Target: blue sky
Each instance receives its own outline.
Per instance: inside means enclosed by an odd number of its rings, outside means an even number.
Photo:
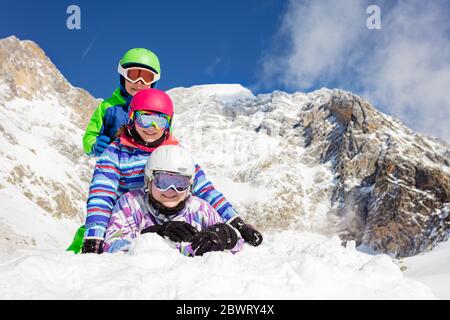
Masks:
[[[175,87],[214,83],[239,83],[257,93],[277,90],[306,92],[323,87],[349,90],[365,98],[380,110],[398,118],[412,129],[439,137],[450,143],[450,100],[447,93],[450,85],[450,0],[395,0],[245,0],[209,1],[205,0],[185,1],[41,1],[23,0],[19,2],[10,2],[0,10],[0,38],[12,35],[37,42],[73,85],[86,89],[97,97],[108,97],[118,84],[117,63],[125,51],[133,47],[147,47],[159,55],[162,67],[162,76],[158,88],[165,90]],[[71,4],[77,4],[81,9],[81,30],[68,30],[66,26],[67,8]],[[380,7],[381,30],[367,29],[368,8],[371,4]]]
[[[270,47],[271,40],[279,25],[279,20],[286,2],[273,0],[179,1],[33,1],[28,0],[15,2],[11,1],[0,12],[0,38],[15,34],[19,39],[29,39],[37,42],[73,85],[85,88],[97,97],[107,97],[118,84],[118,76],[116,70],[118,61],[125,51],[134,47],[146,47],[155,52],[160,58],[162,69],[162,78],[157,86],[164,90],[174,87],[210,83],[239,83],[245,86],[250,86],[257,81],[258,67],[263,52]],[[66,26],[67,8],[71,4],[77,4],[81,10],[81,30],[68,30]]]

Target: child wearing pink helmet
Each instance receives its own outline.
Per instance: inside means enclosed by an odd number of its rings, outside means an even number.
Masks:
[[[106,229],[110,221],[112,211],[120,196],[132,190],[142,189],[144,185],[144,177],[145,165],[150,155],[157,147],[165,145],[178,145],[179,143],[173,136],[171,131],[173,112],[173,105],[169,96],[162,91],[152,88],[140,90],[131,100],[127,123],[122,129],[119,137],[109,145],[105,151],[97,161],[91,183],[87,204],[87,213],[82,252],[87,253],[102,253]],[[193,177],[192,194],[204,200],[215,209],[223,221],[229,223],[239,231],[245,241],[255,246],[259,245],[262,241],[262,235],[252,227],[244,223],[235,210],[222,193],[215,189],[199,165],[196,163]]]

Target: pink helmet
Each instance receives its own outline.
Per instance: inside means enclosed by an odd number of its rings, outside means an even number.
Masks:
[[[152,88],[148,88],[139,91],[134,95],[130,103],[130,107],[128,115],[129,119],[132,119],[133,113],[139,110],[152,111],[162,113],[168,115],[172,120],[174,111],[172,100],[166,93],[160,90]]]

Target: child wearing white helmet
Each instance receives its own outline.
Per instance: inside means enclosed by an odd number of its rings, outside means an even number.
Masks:
[[[153,88],[148,88],[137,92],[131,101],[127,124],[117,139],[111,143],[96,163],[88,195],[85,225],[79,228],[71,245],[68,250],[78,253],[102,253],[106,229],[109,224],[113,208],[122,195],[132,190],[141,189],[145,184],[145,166],[150,155],[158,148],[164,145],[178,145],[179,143],[172,133],[173,104],[170,97],[164,92]],[[251,226],[245,223],[221,192],[214,188],[199,165],[195,163],[195,173],[193,177],[192,194],[208,202],[225,221],[237,229],[247,243],[256,246],[260,245],[263,239],[261,233]]]
[[[107,230],[103,247],[103,252],[127,251],[133,239],[142,234],[150,232],[158,234],[175,242],[178,249],[184,254],[190,256],[200,256],[207,252],[230,250],[234,253],[242,249],[243,243],[240,232],[225,222],[209,203],[190,194],[195,172],[195,165],[189,153],[179,145],[167,145],[156,148],[147,162],[145,169],[145,188],[131,191],[120,197],[114,208]]]

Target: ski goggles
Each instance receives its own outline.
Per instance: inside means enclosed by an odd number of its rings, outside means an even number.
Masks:
[[[164,115],[166,114],[151,113],[143,111],[135,111],[135,121],[138,126],[142,128],[149,128],[153,126],[157,129],[166,129],[170,127],[170,116]]]
[[[153,184],[158,190],[163,192],[169,190],[170,188],[174,189],[178,193],[182,193],[189,189],[191,182],[191,177],[178,174],[160,171],[158,171],[153,173]]]
[[[160,79],[160,75],[150,70],[145,68],[137,67],[123,68],[119,63],[118,69],[118,73],[124,77],[127,80],[132,83],[135,83],[139,81],[139,80],[143,82],[146,86],[148,86],[157,81]]]

